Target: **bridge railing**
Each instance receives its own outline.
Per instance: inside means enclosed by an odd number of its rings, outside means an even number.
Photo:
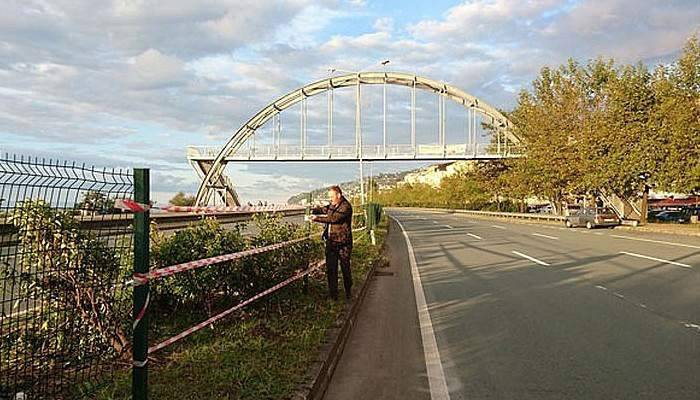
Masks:
[[[318,160],[331,159],[352,160],[361,158],[366,159],[422,159],[483,158],[516,156],[520,154],[520,148],[515,146],[502,146],[500,153],[495,146],[488,143],[436,144],[419,144],[415,146],[408,144],[392,144],[385,146],[381,144],[370,144],[362,146],[362,153],[356,145],[315,145],[279,144],[262,143],[241,148],[234,154],[227,156],[226,160],[298,160],[309,159]],[[189,146],[187,152],[189,158],[193,160],[213,160],[221,150],[217,147],[207,146]]]

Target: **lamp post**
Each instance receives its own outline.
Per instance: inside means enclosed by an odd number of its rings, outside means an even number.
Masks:
[[[652,174],[647,171],[643,171],[645,172],[640,173],[639,177],[642,182],[642,203],[640,209],[640,224],[644,225],[647,223],[648,209],[648,205],[649,189],[648,180]]]

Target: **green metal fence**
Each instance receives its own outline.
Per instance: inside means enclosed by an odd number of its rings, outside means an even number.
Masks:
[[[0,158],[0,369],[0,399],[50,399],[73,398],[89,393],[91,385],[121,363],[129,363],[131,356],[131,288],[127,282],[132,275],[133,225],[132,214],[123,214],[113,207],[114,199],[133,198],[134,184],[131,170],[102,169],[58,161],[5,155]]]

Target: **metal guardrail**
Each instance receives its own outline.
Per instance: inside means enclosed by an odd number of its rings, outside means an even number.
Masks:
[[[542,220],[564,222],[566,217],[546,214],[526,213],[499,212],[489,211],[464,210],[460,209],[442,208],[432,208],[410,207],[397,207],[400,208],[413,208],[421,210],[466,214],[487,216],[522,219]]]
[[[563,216],[551,215],[547,214],[527,213],[498,212],[485,211],[463,210],[451,210],[452,212],[468,214],[510,218],[523,219],[545,220],[552,221],[565,221],[566,218]]]
[[[191,223],[200,220],[204,217],[214,217],[220,222],[224,224],[249,221],[256,214],[265,213],[269,212],[251,211],[253,212],[229,212],[198,214],[194,213],[152,213],[150,219],[158,225],[159,230],[164,231],[168,231],[182,229],[186,227]],[[119,214],[75,217],[82,229],[99,231],[100,229],[124,227],[130,229],[133,219],[133,214]],[[10,224],[0,224],[0,235],[14,235],[16,230],[14,226]],[[305,211],[302,209],[297,210],[284,210],[275,212],[287,217],[291,216],[304,215]],[[15,238],[6,240],[2,243],[6,245]]]

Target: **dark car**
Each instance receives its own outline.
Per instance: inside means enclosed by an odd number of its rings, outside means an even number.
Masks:
[[[608,207],[586,207],[566,217],[565,223],[567,227],[585,226],[586,228],[591,229],[598,227],[613,227],[621,224],[620,218]]]
[[[654,219],[659,222],[684,223],[688,223],[690,219],[689,213],[682,211],[664,211],[657,214]]]

